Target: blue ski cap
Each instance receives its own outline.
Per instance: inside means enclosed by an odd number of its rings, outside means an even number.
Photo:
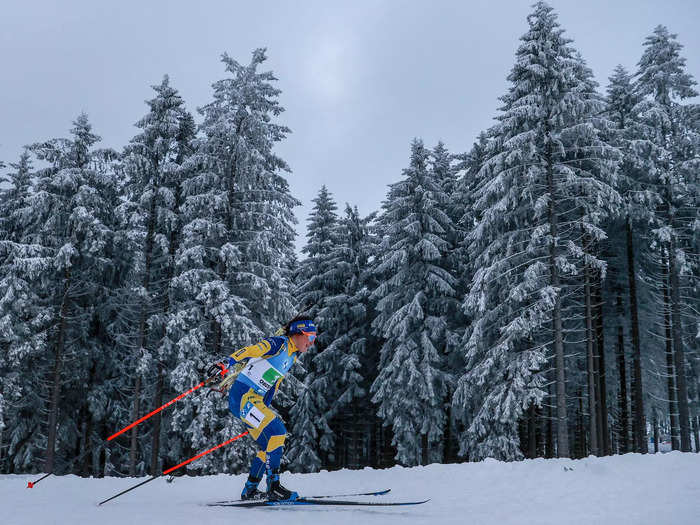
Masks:
[[[289,330],[289,334],[307,334],[316,333],[317,329],[313,321],[309,320],[300,320],[294,322],[290,324]]]

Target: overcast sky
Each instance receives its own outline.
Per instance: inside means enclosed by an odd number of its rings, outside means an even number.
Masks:
[[[0,15],[0,160],[15,162],[24,144],[66,135],[75,117],[84,110],[106,146],[121,149],[137,131],[133,124],[148,111],[144,101],[153,97],[152,87],[167,73],[192,112],[210,100],[212,83],[225,76],[220,54],[226,52],[241,63],[248,63],[253,49],[266,46],[269,59],[264,65],[276,73],[285,111],[279,120],[291,128],[293,133],[276,150],[292,169],[289,179],[293,194],[301,200],[298,247],[303,244],[311,200],[325,183],[342,209],[347,201],[365,214],[379,208],[388,184],[399,179],[408,161],[410,140],[420,136],[430,148],[442,139],[453,153],[467,151],[480,131],[492,125],[520,37],[525,32],[532,1],[268,1],[189,1],[3,0]],[[618,62],[633,72],[642,52],[642,41],[661,23],[679,36],[690,73],[700,77],[700,1],[589,0],[583,1],[551,0],[561,24],[604,88]]]

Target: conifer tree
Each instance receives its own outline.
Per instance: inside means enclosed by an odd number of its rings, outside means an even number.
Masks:
[[[291,468],[298,470],[316,471],[333,456],[333,434],[324,415],[328,412],[334,398],[334,384],[330,376],[333,356],[326,350],[337,334],[333,311],[328,308],[327,299],[342,290],[342,284],[334,273],[331,257],[340,241],[338,226],[337,205],[324,184],[313,201],[314,205],[308,223],[307,243],[301,250],[308,256],[300,263],[297,278],[297,296],[306,313],[314,318],[319,328],[318,336],[313,347],[304,355],[303,360],[306,375],[295,406],[291,409],[291,417],[293,421],[292,434],[295,438],[288,455],[292,460]]]
[[[172,276],[170,258],[170,244],[178,224],[177,193],[180,182],[181,165],[186,159],[180,155],[179,140],[183,121],[189,117],[184,108],[184,104],[176,90],[169,85],[167,74],[160,85],[153,86],[156,96],[147,102],[150,112],[135,124],[142,131],[131,140],[124,153],[123,172],[128,181],[125,190],[125,202],[117,209],[123,225],[120,246],[130,256],[123,271],[127,274],[120,298],[127,305],[134,304],[136,308],[123,308],[119,316],[123,323],[121,339],[131,357],[128,361],[135,365],[130,374],[134,379],[132,409],[129,420],[136,420],[141,413],[142,382],[152,377],[154,370],[158,370],[158,385],[154,390],[154,408],[160,405],[159,400],[162,396],[161,376],[163,364],[172,360],[174,356],[162,352],[157,342],[164,336],[164,315],[169,280]],[[129,474],[135,477],[138,452],[138,426],[130,432]],[[158,417],[151,448],[151,472],[158,471],[160,432]]]
[[[274,152],[275,145],[283,140],[291,130],[275,121],[284,110],[278,100],[281,91],[272,84],[276,79],[271,71],[257,71],[267,58],[264,49],[255,49],[250,63],[245,67],[224,53],[222,60],[231,76],[213,83],[213,101],[200,109],[204,119],[202,126],[203,137],[198,154],[203,163],[217,174],[225,185],[227,207],[224,224],[228,232],[227,243],[241,254],[238,268],[231,267],[227,281],[231,291],[243,300],[250,313],[250,318],[261,334],[269,335],[296,311],[291,294],[291,278],[289,262],[293,257],[296,220],[292,209],[300,204],[290,193],[288,184],[283,174],[290,171],[286,162]]]
[[[697,254],[688,249],[696,226],[698,205],[697,198],[700,140],[695,106],[681,104],[684,99],[697,96],[695,80],[685,70],[685,59],[680,56],[682,46],[665,26],[658,26],[644,42],[645,49],[638,65],[636,88],[641,100],[634,109],[638,123],[636,149],[647,174],[645,183],[658,191],[659,201],[654,211],[655,219],[654,240],[664,249],[668,271],[671,332],[677,393],[681,451],[691,451],[690,420],[686,374],[686,362],[683,338],[682,313],[687,307],[687,302],[682,299],[681,288],[698,266]]]
[[[373,306],[369,296],[373,285],[370,263],[376,251],[376,240],[371,230],[371,224],[375,217],[374,213],[362,218],[357,209],[346,204],[345,215],[338,223],[338,243],[331,252],[329,269],[330,281],[338,283],[339,293],[325,297],[325,306],[319,313],[319,317],[324,323],[324,330],[333,334],[331,343],[315,360],[315,369],[324,372],[318,379],[326,390],[330,409],[322,416],[334,434],[325,438],[330,443],[325,443],[323,436],[321,441],[328,449],[333,441],[337,452],[336,464],[342,467],[358,468],[366,464],[360,456],[367,447],[368,437],[373,429],[366,412],[362,407],[370,405],[369,388],[375,375],[378,362],[372,350],[376,344],[371,333],[371,322]]]
[[[94,133],[86,115],[82,114],[75,120],[70,139],[54,139],[31,146],[37,158],[50,166],[37,172],[36,190],[29,199],[32,212],[27,222],[31,240],[47,251],[50,262],[38,293],[51,312],[52,319],[46,335],[51,354],[50,393],[46,408],[48,416],[45,471],[53,471],[57,441],[73,443],[80,440],[80,447],[87,447],[93,438],[90,431],[93,417],[86,390],[96,380],[96,365],[104,359],[105,348],[94,340],[104,322],[102,309],[106,302],[106,279],[110,276],[113,232],[113,207],[115,192],[114,173],[104,168],[116,155],[113,151],[92,148],[101,139]],[[61,410],[61,406],[72,406],[72,411]]]
[[[445,266],[445,257],[450,250],[449,237],[454,226],[446,212],[447,197],[435,176],[429,169],[429,153],[420,140],[413,140],[410,163],[403,173],[403,180],[391,185],[378,221],[382,237],[380,256],[375,269],[375,276],[381,284],[372,292],[377,301],[377,315],[372,324],[375,334],[383,338],[378,375],[371,388],[374,403],[378,404],[378,415],[385,425],[391,425],[394,435],[393,443],[397,449],[396,460],[405,465],[424,464],[443,455],[440,446],[445,431],[446,413],[444,402],[452,377],[446,366],[445,351],[451,334],[448,317],[456,301],[456,279]]]
[[[30,215],[29,203],[32,180],[32,165],[29,152],[25,150],[20,157],[19,162],[9,164],[13,171],[0,178],[8,187],[0,192],[0,291],[0,353],[3,357],[0,367],[0,472],[25,472],[35,470],[40,451],[35,432],[44,422],[40,413],[45,407],[36,387],[39,376],[35,374],[38,369],[42,369],[43,355],[46,350],[46,336],[45,332],[47,309],[36,294],[35,287],[48,263],[43,248],[30,242],[25,232],[25,220]]]
[[[481,184],[475,195],[476,224],[466,239],[476,271],[464,306],[474,320],[465,338],[467,371],[460,379],[453,403],[468,427],[462,438],[462,452],[470,451],[470,458],[494,457],[513,460],[522,456],[517,428],[520,417],[531,404],[539,405],[544,396],[544,372],[551,347],[556,375],[557,433],[558,456],[570,456],[565,380],[563,299],[567,281],[578,274],[581,263],[603,269],[603,263],[581,246],[581,231],[601,239],[605,233],[595,224],[604,210],[596,208],[596,203],[620,200],[607,181],[616,153],[605,143],[596,116],[602,109],[601,99],[594,94],[594,83],[560,27],[551,6],[539,1],[528,18],[529,30],[522,38],[510,76],[511,88],[501,99],[504,103],[498,124],[488,133],[493,137],[487,146],[486,159],[480,171]]]

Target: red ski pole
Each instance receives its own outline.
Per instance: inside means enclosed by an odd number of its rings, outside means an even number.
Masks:
[[[131,429],[144,421],[157,414],[166,408],[214,380],[220,375],[225,375],[228,370],[227,368],[221,368],[220,371],[208,378],[154,410],[123,428],[106,439],[106,441],[99,445],[98,450],[107,445],[110,441]],[[34,482],[28,482],[27,488],[32,488],[41,481],[53,474],[53,471],[46,474]],[[84,458],[87,453],[94,451],[92,446],[90,447],[70,462],[72,464]]]
[[[218,449],[248,434],[248,430],[212,448],[200,453],[193,457],[177,465],[166,470],[160,474],[152,477],[117,494],[107,499],[100,502],[99,506],[118,497],[139,487],[164,475],[166,475]]]

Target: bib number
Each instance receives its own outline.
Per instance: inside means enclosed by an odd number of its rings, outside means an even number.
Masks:
[[[261,411],[250,402],[247,402],[245,406],[241,415],[242,419],[251,426],[256,429],[261,425],[265,417],[262,411]]]

